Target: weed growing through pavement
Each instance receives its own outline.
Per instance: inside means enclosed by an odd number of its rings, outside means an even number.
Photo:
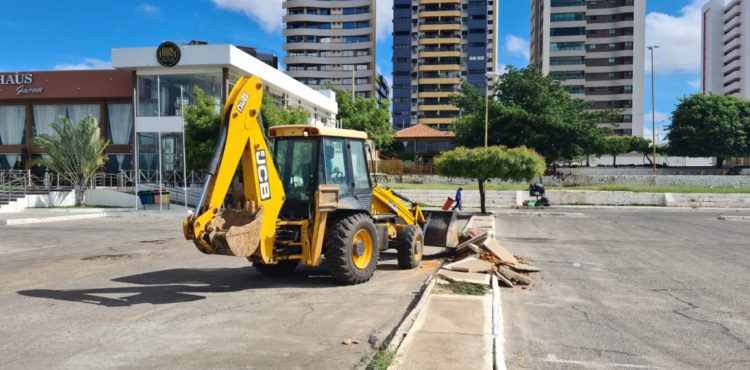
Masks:
[[[444,287],[450,290],[455,294],[466,295],[483,295],[487,292],[488,288],[487,286],[475,284],[460,282],[452,282],[444,286]]]

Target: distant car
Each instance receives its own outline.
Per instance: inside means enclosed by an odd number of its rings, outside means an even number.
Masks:
[[[741,175],[750,176],[750,166],[735,166],[730,169],[727,174],[730,175]]]

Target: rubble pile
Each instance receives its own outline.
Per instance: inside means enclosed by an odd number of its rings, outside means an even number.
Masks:
[[[454,255],[454,262],[444,265],[438,273],[439,277],[452,282],[462,282],[486,285],[490,284],[490,276],[495,274],[500,285],[511,287],[518,285],[526,286],[531,284],[532,280],[527,276],[531,273],[540,271],[539,269],[526,263],[523,259],[516,257],[494,239],[488,236],[488,232],[471,229],[466,239],[455,248]]]

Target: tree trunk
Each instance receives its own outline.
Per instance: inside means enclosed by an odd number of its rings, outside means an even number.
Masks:
[[[590,155],[587,155],[586,158],[586,167],[590,167]]]
[[[717,157],[717,159],[716,168],[719,169],[723,168],[723,163],[725,158],[721,157]]]
[[[85,205],[85,187],[86,189],[85,183],[79,183],[75,185],[75,204],[76,206],[80,206]]]
[[[480,197],[481,213],[484,214],[486,213],[485,200],[485,180],[478,180],[479,186]]]
[[[617,155],[613,156],[613,166],[616,167],[617,167],[616,162],[616,160],[617,156],[615,156]]]

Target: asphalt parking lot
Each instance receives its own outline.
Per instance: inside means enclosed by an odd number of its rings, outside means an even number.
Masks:
[[[750,221],[720,221],[717,216],[738,213],[726,211],[651,209],[567,209],[562,210],[583,213],[584,217],[546,217],[499,214],[496,221],[499,240],[515,254],[524,256],[543,271],[536,278],[539,283],[527,290],[507,289],[502,290],[507,366],[511,369],[579,369],[583,368],[686,369],[750,369]]]
[[[358,286],[337,286],[321,267],[304,269],[290,278],[273,279],[260,276],[245,259],[203,255],[182,237],[179,216],[110,218],[19,226],[3,226],[0,233],[0,368],[161,368],[352,369],[374,351],[402,318],[437,261],[428,261],[422,268],[406,271],[397,269],[393,254],[385,255],[372,281]],[[348,346],[340,343],[348,337],[360,343]]]

